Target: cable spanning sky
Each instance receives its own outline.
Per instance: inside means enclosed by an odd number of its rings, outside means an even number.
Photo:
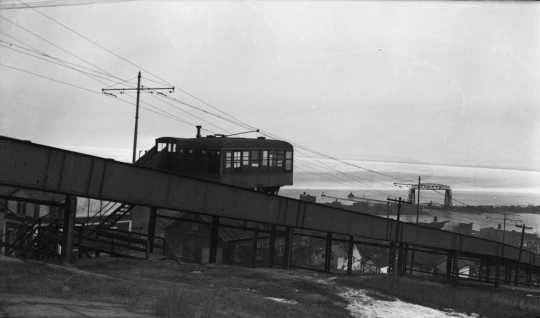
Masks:
[[[122,56],[126,57],[167,81],[190,92],[253,125],[339,158],[418,162],[540,170],[540,21],[540,5],[535,3],[471,2],[246,2],[136,1],[82,6],[38,8],[42,12],[55,18]],[[128,161],[131,152],[134,107],[115,98],[92,93],[0,66],[0,134],[107,156]],[[100,49],[30,9],[0,10],[0,14],[122,79],[135,78],[138,68]],[[171,106],[174,100],[143,93],[142,100],[151,104],[141,111],[141,148],[149,148],[157,136],[194,136],[195,130],[186,123],[200,124],[200,120]],[[98,92],[113,82],[92,80],[80,74],[0,46],[0,63],[36,72]],[[55,56],[79,64],[83,62],[0,18],[0,39],[12,43],[18,40]],[[190,108],[184,109],[211,121],[214,127],[203,124],[209,130],[220,133],[220,127],[237,133],[241,129]],[[200,102],[177,90],[172,97],[201,106]],[[143,71],[143,85],[152,87],[159,80]],[[134,95],[121,97],[132,104]],[[134,79],[120,85],[134,86]]]

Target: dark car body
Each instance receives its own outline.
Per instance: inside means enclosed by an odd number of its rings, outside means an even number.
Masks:
[[[270,193],[278,192],[280,186],[293,184],[293,146],[288,142],[263,138],[237,138],[214,136],[205,137],[191,138],[161,137],[156,139],[155,145],[140,158],[135,164],[219,182]]]

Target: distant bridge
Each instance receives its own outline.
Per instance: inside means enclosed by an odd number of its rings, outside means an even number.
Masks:
[[[270,266],[274,265],[273,252],[276,236],[283,235],[285,242],[285,256],[281,265],[288,268],[291,264],[291,236],[307,230],[322,234],[316,237],[326,240],[324,270],[329,272],[333,240],[348,244],[348,273],[352,271],[352,244],[374,244],[385,248],[389,251],[388,266],[396,276],[419,268],[413,264],[408,264],[407,251],[422,251],[443,255],[446,260],[446,275],[448,279],[460,278],[457,260],[465,258],[480,264],[477,278],[483,281],[497,284],[501,281],[528,284],[540,278],[540,257],[533,253],[498,242],[432,228],[426,226],[402,222],[315,203],[261,193],[237,187],[135,166],[130,164],[0,136],[0,185],[35,190],[65,195],[66,201],[63,226],[64,240],[64,250],[69,251],[73,248],[73,220],[75,216],[74,200],[77,196],[118,202],[130,205],[148,207],[151,212],[147,238],[152,245],[156,211],[162,209],[187,212],[209,216],[211,220],[212,232],[210,248],[210,261],[216,261],[217,239],[217,230],[222,225],[219,220],[228,218],[253,222],[261,225],[256,231],[267,233],[271,252]],[[65,253],[65,259],[70,261],[70,253]],[[282,230],[276,233],[276,227]]]

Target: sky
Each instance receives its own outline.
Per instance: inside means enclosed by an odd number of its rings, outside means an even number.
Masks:
[[[45,13],[143,68],[143,86],[162,85],[151,81],[154,73],[176,86],[173,97],[195,105],[204,106],[180,90],[184,89],[250,124],[308,147],[344,159],[398,161],[540,170],[540,4],[532,2],[450,2],[256,1],[136,1],[82,6],[39,8]],[[38,73],[95,91],[91,92],[53,82],[0,65],[0,134],[127,161],[131,155],[134,116],[133,93],[127,105],[112,97],[100,95],[100,89],[114,83],[110,80],[103,84],[61,67],[0,47],[0,63]],[[23,42],[48,54],[79,64],[84,62],[66,53],[67,51],[123,79],[133,79],[140,69],[100,49],[30,9],[0,11],[0,15],[32,31],[65,50],[60,50],[0,18],[0,40],[11,43]],[[142,109],[139,128],[141,149],[149,149],[158,136],[192,137],[200,120],[180,111],[178,107],[209,120],[224,131],[203,123],[204,127],[217,132],[245,130],[195,110],[144,92],[140,99],[189,123],[180,122]],[[135,86],[134,79],[114,87]]]

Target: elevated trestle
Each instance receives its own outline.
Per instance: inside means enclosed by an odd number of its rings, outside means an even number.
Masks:
[[[447,274],[449,278],[459,276],[455,259],[466,257],[483,260],[482,268],[495,268],[486,275],[498,283],[499,275],[508,264],[517,264],[516,268],[538,273],[540,269],[540,258],[533,253],[498,242],[441,230],[415,224],[407,223],[319,204],[266,194],[228,185],[136,166],[112,160],[41,145],[6,137],[0,137],[0,184],[9,186],[67,195],[66,210],[72,211],[72,198],[77,196],[147,207],[153,211],[148,232],[148,236],[154,236],[153,228],[160,215],[157,211],[163,209],[211,216],[212,238],[216,238],[221,218],[239,219],[268,225],[267,231],[256,231],[255,240],[270,239],[269,245],[273,250],[276,245],[275,239],[279,236],[285,241],[284,263],[290,264],[290,246],[286,242],[293,239],[294,231],[315,231],[323,233],[325,255],[324,270],[329,270],[331,263],[329,255],[332,251],[334,241],[341,242],[350,257],[346,262],[347,271],[351,272],[352,249],[357,240],[386,242],[384,246],[392,251],[387,257],[392,258],[393,262],[389,262],[390,269],[396,273],[406,273],[410,251],[437,251],[447,257]],[[210,260],[215,261],[217,246],[215,240],[210,246]],[[68,211],[63,229],[70,229],[71,219]],[[65,242],[71,242],[69,237],[75,231],[66,231]],[[276,261],[273,252],[270,258],[272,264]],[[154,247],[150,243],[148,252]]]

